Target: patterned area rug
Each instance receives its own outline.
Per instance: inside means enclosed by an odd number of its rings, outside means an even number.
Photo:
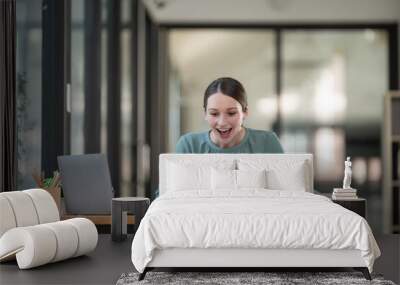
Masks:
[[[211,284],[215,285],[220,284],[224,285],[239,284],[282,284],[286,285],[299,284],[326,284],[330,285],[361,284],[381,284],[396,285],[392,281],[386,280],[380,275],[372,275],[373,281],[366,280],[361,272],[148,272],[144,280],[138,281],[139,273],[130,273],[122,274],[116,283],[117,285],[150,284],[177,284],[181,285],[186,284]]]

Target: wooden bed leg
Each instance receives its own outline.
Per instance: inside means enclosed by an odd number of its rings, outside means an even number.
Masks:
[[[365,278],[365,279],[370,280],[372,280],[371,276],[367,267],[357,267],[353,269],[356,269],[354,270],[360,271],[362,272]]]
[[[146,274],[148,270],[148,268],[146,267],[143,272],[139,274],[138,281],[140,281],[144,279]]]

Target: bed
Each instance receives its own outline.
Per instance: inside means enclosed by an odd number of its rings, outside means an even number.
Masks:
[[[151,205],[139,226],[132,243],[132,261],[136,269],[141,273],[138,279],[143,279],[147,271],[160,267],[233,267],[237,268],[272,267],[351,267],[362,271],[365,277],[370,280],[374,261],[381,254],[369,226],[364,218],[334,203],[326,197],[313,193],[313,158],[311,154],[161,154],[159,162],[159,185],[160,195]]]

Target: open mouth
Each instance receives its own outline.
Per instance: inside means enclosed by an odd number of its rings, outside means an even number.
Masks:
[[[228,138],[230,135],[232,131],[232,128],[228,128],[230,129],[216,129],[220,135],[222,139],[223,138]]]

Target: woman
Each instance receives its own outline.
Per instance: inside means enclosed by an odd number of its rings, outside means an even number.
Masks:
[[[205,119],[210,126],[210,130],[206,132],[194,133],[189,133],[182,136],[177,143],[176,150],[177,153],[283,153],[283,149],[275,133],[271,131],[257,130],[244,127],[243,122],[248,115],[248,108],[246,94],[242,84],[233,78],[225,77],[214,80],[209,86],[204,93],[203,105],[205,113]]]

